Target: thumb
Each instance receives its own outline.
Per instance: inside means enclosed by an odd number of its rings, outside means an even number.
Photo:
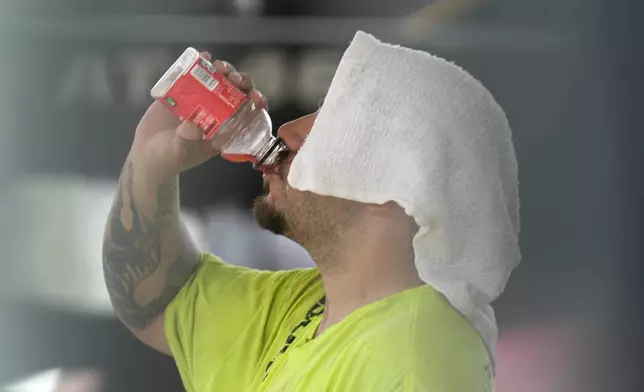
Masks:
[[[193,123],[186,121],[179,125],[175,132],[175,139],[178,139],[179,143],[186,145],[193,150],[197,149],[206,154],[211,156],[217,154],[219,151],[220,146],[217,140],[207,140],[203,138],[204,134],[201,128]]]
[[[197,166],[218,153],[218,149],[215,149],[211,141],[207,140],[203,140],[203,132],[201,128],[194,124],[189,122],[184,122],[176,128],[172,144],[173,153],[177,158],[183,170]]]
[[[199,141],[203,139],[203,132],[201,128],[194,124],[190,122],[185,121],[179,125],[175,131],[175,135],[181,139],[188,141]]]

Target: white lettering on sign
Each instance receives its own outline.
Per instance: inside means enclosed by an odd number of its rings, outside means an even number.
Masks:
[[[152,49],[148,50],[127,50],[112,54],[90,51],[75,53],[70,59],[60,80],[60,84],[56,93],[57,102],[67,108],[91,105],[106,108],[122,102],[135,109],[140,109],[151,102],[150,89],[156,81],[174,61],[174,52],[170,50]],[[303,52],[299,59],[289,59],[284,51],[277,49],[265,49],[250,53],[235,64],[238,70],[249,73],[253,78],[258,89],[269,98],[270,106],[275,107],[289,100],[293,100],[301,103],[300,107],[316,108],[318,103],[325,95],[341,56],[341,52],[330,50],[315,50]]]
[[[297,88],[295,96],[297,100],[302,102],[304,107],[317,107],[320,100],[324,98],[335,73],[341,57],[338,51],[322,50],[308,52],[303,57],[299,69]]]
[[[128,104],[133,107],[141,107],[151,102],[150,94],[150,90],[153,85],[163,74],[172,63],[176,60],[170,51],[164,50],[145,50],[147,51],[135,52],[128,51],[121,53],[120,58],[119,67],[125,75],[125,98]]]
[[[78,103],[79,99],[88,100],[96,103],[100,105],[109,105],[113,100],[113,95],[108,67],[106,58],[102,54],[95,52],[82,52],[73,56],[67,68],[67,72],[61,79],[61,84],[57,96],[58,101],[62,102],[66,106]]]
[[[269,106],[277,106],[283,102],[286,98],[286,92],[288,84],[295,82],[295,77],[289,78],[288,72],[289,64],[285,53],[280,50],[265,50],[267,51],[256,52],[244,58],[237,68],[242,71],[248,73],[253,79],[258,90],[269,99]]]

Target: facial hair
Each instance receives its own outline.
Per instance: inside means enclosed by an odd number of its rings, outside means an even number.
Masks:
[[[268,202],[266,195],[255,199],[253,210],[253,215],[256,222],[260,227],[277,235],[286,235],[288,227],[287,221],[283,213],[279,211]],[[282,181],[286,182],[290,165],[286,165],[282,164],[277,168],[276,173]],[[268,185],[265,181],[264,186],[265,193],[269,191]]]
[[[267,201],[266,197],[259,197],[254,201],[253,212],[255,220],[260,227],[273,233],[279,235],[285,235],[288,227],[284,215],[278,211]]]

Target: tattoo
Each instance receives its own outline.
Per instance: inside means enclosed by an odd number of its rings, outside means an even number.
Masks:
[[[119,318],[131,329],[143,329],[162,313],[193,272],[198,262],[199,256],[179,218],[178,185],[176,180],[157,186],[152,202],[136,200],[133,190],[134,168],[129,159],[124,166],[114,203],[109,216],[103,246],[103,267],[105,280],[112,303]]]

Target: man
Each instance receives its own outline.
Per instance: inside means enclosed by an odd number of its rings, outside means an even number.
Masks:
[[[105,277],[117,315],[142,342],[174,357],[188,391],[492,391],[492,360],[496,330],[489,302],[498,295],[519,257],[516,246],[517,216],[516,162],[505,117],[487,91],[461,69],[427,54],[385,44],[359,32],[342,60],[321,110],[281,126],[279,134],[293,152],[274,173],[264,174],[269,194],[258,200],[254,213],[260,226],[289,237],[308,250],[318,268],[267,273],[230,265],[195,249],[179,219],[178,174],[216,155],[221,147],[202,140],[199,128],[178,122],[161,104],[153,103],[138,125],[107,227],[104,248]],[[214,64],[261,106],[267,104],[248,76],[235,71],[229,64],[217,60]]]

